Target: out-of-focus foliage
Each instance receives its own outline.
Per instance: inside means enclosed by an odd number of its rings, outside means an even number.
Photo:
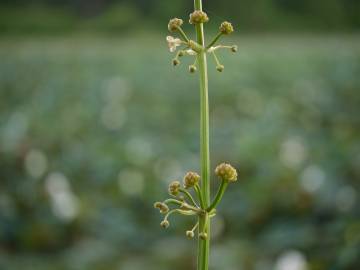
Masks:
[[[171,233],[165,233],[159,226],[160,217],[152,207],[153,201],[165,195],[167,183],[174,179],[180,179],[187,170],[198,170],[198,78],[187,73],[186,63],[175,70],[171,67],[164,37],[140,36],[128,39],[65,38],[15,39],[1,40],[0,48],[0,269],[52,270],[63,269],[122,270],[151,269],[193,269],[196,243],[186,239],[184,233],[188,225],[179,218],[172,219]],[[290,270],[354,270],[359,268],[360,221],[359,216],[360,144],[360,39],[355,36],[257,36],[246,36],[232,40],[240,46],[236,56],[224,51],[220,56],[225,66],[224,74],[217,73],[210,58],[211,143],[212,167],[225,159],[238,167],[240,181],[231,186],[219,209],[219,214],[211,227],[214,235],[211,262],[213,269],[240,270]],[[214,190],[219,182],[213,177]]]
[[[0,5],[0,33],[43,33],[52,34],[62,32],[68,32],[91,31],[112,33],[122,30],[129,30],[162,27],[165,21],[174,16],[180,16],[186,19],[193,4],[193,0],[173,0],[169,1],[159,0],[59,0],[1,0]],[[220,22],[226,19],[233,22],[237,29],[244,31],[316,31],[338,32],[343,30],[350,31],[356,31],[360,29],[360,0],[304,0],[300,1],[290,0],[224,0],[222,1],[206,1],[205,9],[211,16],[212,22]],[[209,27],[215,28],[216,23]]]

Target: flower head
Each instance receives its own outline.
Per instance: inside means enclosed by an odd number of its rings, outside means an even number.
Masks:
[[[194,236],[194,232],[191,230],[187,231],[186,232],[186,236],[189,238],[193,238]]]
[[[171,18],[168,24],[168,30],[171,32],[175,31],[183,24],[183,20],[178,18],[173,18],[172,20]]]
[[[160,210],[160,213],[165,214],[169,211],[169,207],[164,203],[160,202],[155,202],[154,204],[154,208],[156,208]]]
[[[222,72],[224,69],[224,65],[217,65],[216,68],[218,72]]]
[[[169,224],[168,220],[164,220],[160,223],[161,224],[159,225],[165,229],[169,227],[170,223]]]
[[[178,38],[175,38],[171,36],[167,36],[166,38],[170,52],[175,52],[177,47],[181,45],[182,41]]]
[[[186,188],[189,188],[194,186],[199,182],[200,178],[200,177],[197,173],[193,172],[188,172],[185,176],[183,180],[184,184],[185,189]]]
[[[221,33],[226,35],[231,34],[234,30],[232,24],[229,22],[225,21],[220,25],[219,29]]]
[[[178,196],[177,195],[179,194],[179,190],[181,186],[180,182],[178,181],[172,181],[174,182],[170,183],[168,190],[170,195]]]
[[[190,65],[189,68],[189,72],[191,73],[195,73],[197,69],[195,65]]]
[[[215,174],[223,180],[227,182],[233,182],[237,181],[237,173],[236,169],[229,164],[227,163],[221,163],[221,164],[217,166],[215,170]]]
[[[205,23],[209,21],[209,19],[206,13],[200,10],[195,10],[194,12],[190,14],[189,24],[194,24]]]

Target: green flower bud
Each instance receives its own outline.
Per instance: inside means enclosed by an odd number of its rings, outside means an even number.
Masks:
[[[203,240],[206,240],[208,236],[207,237],[207,233],[203,232],[199,234],[199,238]]]
[[[235,45],[234,44],[231,48],[231,51],[235,53],[236,52],[238,51],[238,47]]]
[[[229,164],[227,163],[221,163],[221,164],[217,166],[215,170],[215,174],[223,180],[227,182],[233,182],[237,181],[237,173],[236,169]]]
[[[161,202],[155,202],[154,204],[154,208],[156,208],[160,210],[160,213],[165,214],[169,211],[169,207],[165,204]]]
[[[167,220],[163,220],[160,224],[160,226],[164,228],[164,229],[168,228],[170,224]]]
[[[190,65],[189,68],[189,72],[191,73],[195,73],[197,69],[195,65]]]
[[[173,67],[174,66],[176,66],[180,64],[180,61],[179,60],[175,58],[175,59],[172,60]]]
[[[192,238],[194,237],[194,232],[190,230],[188,231],[186,231],[186,236],[191,239]]]
[[[202,11],[198,10],[195,10],[194,12],[190,14],[189,24],[194,24],[205,23],[209,21],[209,19],[206,13]]]
[[[188,172],[185,176],[183,180],[184,184],[184,186],[186,189],[194,186],[199,182],[200,178],[200,177],[197,173],[193,172]]]
[[[178,18],[174,18],[170,20],[168,24],[168,29],[170,32],[174,32],[175,31],[183,24],[183,20]]]
[[[221,33],[226,35],[231,34],[234,30],[232,24],[229,22],[226,21],[224,22],[220,25],[219,29]]]
[[[224,70],[224,66],[223,65],[219,65],[217,66],[216,67],[217,71],[222,72]]]
[[[175,196],[177,196],[179,194],[179,190],[181,186],[180,182],[178,181],[172,181],[174,182],[170,183],[168,190],[169,194]]]

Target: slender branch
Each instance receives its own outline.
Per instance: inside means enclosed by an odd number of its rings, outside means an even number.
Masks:
[[[208,49],[216,43],[222,35],[224,33],[219,32],[215,37],[211,43],[205,48]]]
[[[222,181],[220,185],[216,195],[213,201],[209,207],[206,210],[209,212],[215,208],[221,200],[223,196],[228,185],[228,182],[227,182],[223,180]]]
[[[184,38],[182,39],[185,39],[188,44],[189,40],[189,39],[185,33],[182,29],[181,27],[177,27],[177,29],[182,37]]]
[[[163,203],[168,204],[173,203],[171,204],[175,204],[180,206],[184,203],[180,201],[175,199],[165,199],[167,200],[163,201]]]
[[[204,202],[201,190],[199,185],[197,183],[194,187],[194,188],[199,199],[201,208],[204,209],[206,208]]]
[[[180,188],[179,191],[185,194],[185,195],[190,201],[193,205],[194,206],[198,208],[199,208],[199,207],[192,196],[186,189]]]

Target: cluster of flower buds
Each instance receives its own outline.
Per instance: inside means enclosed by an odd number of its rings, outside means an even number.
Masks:
[[[172,36],[167,36],[166,38],[170,52],[176,52],[176,54],[172,61],[173,66],[177,66],[181,63],[180,58],[184,56],[196,56],[193,64],[189,65],[189,72],[194,74],[197,70],[197,55],[200,53],[208,53],[212,55],[215,61],[216,65],[216,70],[220,72],[224,71],[224,65],[221,64],[215,52],[219,49],[228,49],[232,52],[237,52],[237,46],[233,45],[231,46],[219,45],[215,45],[222,35],[228,35],[234,32],[233,25],[229,22],[225,21],[221,23],[218,34],[215,37],[212,42],[211,42],[206,46],[202,44],[199,44],[193,40],[190,40],[182,28],[183,20],[178,18],[174,18],[169,21],[168,26],[168,30],[173,33],[178,33],[181,38],[176,38]],[[207,14],[203,11],[199,10],[195,10],[194,12],[190,14],[189,23],[195,25],[202,24],[208,22],[209,18]],[[180,46],[185,46],[178,51],[177,52],[177,47],[182,47]]]
[[[222,184],[212,203],[209,207],[205,206],[200,187],[200,174],[191,171],[186,173],[183,179],[183,187],[178,180],[173,181],[169,184],[168,191],[172,197],[162,202],[156,202],[154,205],[155,208],[159,209],[160,213],[166,215],[160,224],[160,226],[166,229],[170,226],[169,219],[168,221],[169,216],[175,213],[183,215],[198,216],[207,215],[210,219],[216,215],[216,206],[220,200],[227,186]],[[216,167],[215,172],[216,175],[223,180],[223,183],[235,182],[237,179],[237,170],[228,163],[222,163]],[[207,232],[202,230],[199,227],[199,222],[197,222],[191,230],[186,231],[186,236],[189,238],[194,238],[196,229],[198,232],[197,236],[201,239],[207,239]],[[174,205],[175,208],[170,209],[170,205]]]

